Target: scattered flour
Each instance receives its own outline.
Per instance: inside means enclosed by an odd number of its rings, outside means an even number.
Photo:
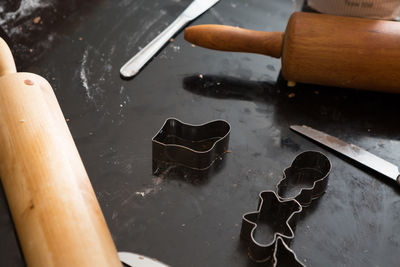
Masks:
[[[11,32],[7,24],[12,21],[19,20],[29,16],[35,12],[39,9],[45,8],[51,6],[51,1],[41,0],[22,0],[19,7],[16,11],[8,12],[4,12],[4,4],[0,4],[0,25],[4,30],[8,34],[12,34],[15,32]]]
[[[93,95],[90,89],[88,84],[88,80],[87,76],[89,75],[89,71],[87,67],[87,61],[88,53],[88,49],[85,49],[81,63],[81,65],[80,76],[83,87],[85,88],[87,97],[91,100],[93,99]]]

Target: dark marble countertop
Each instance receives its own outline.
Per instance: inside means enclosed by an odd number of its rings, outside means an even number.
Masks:
[[[399,261],[400,239],[400,206],[399,189],[374,172],[367,170],[289,130],[291,124],[305,124],[332,134],[347,142],[354,143],[395,164],[400,166],[400,125],[400,96],[311,85],[300,85],[289,89],[280,76],[280,61],[265,56],[213,51],[193,46],[185,41],[181,32],[157,54],[136,77],[130,80],[121,79],[118,68],[156,36],[189,4],[189,0],[58,1],[25,0],[0,2],[0,19],[1,35],[9,42],[15,56],[18,70],[40,74],[52,84],[90,178],[118,250],[135,252],[156,258],[172,266],[257,266],[248,259],[246,249],[240,241],[239,234],[242,214],[256,209],[259,191],[274,188],[284,170],[301,151],[317,150],[327,154],[333,166],[326,194],[299,221],[291,247],[307,266],[397,266]],[[161,178],[152,175],[151,139],[168,117],[175,117],[185,122],[197,124],[217,119],[227,120],[231,124],[230,153],[226,154],[223,168],[206,179],[192,181],[189,177],[165,176]],[[225,24],[266,31],[283,31],[291,13],[299,7],[289,0],[222,0],[191,24]],[[0,192],[0,266],[25,266],[4,194]]]

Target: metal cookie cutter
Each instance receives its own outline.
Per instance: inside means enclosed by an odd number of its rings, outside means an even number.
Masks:
[[[242,220],[242,225],[240,234],[242,239],[248,242],[249,255],[251,259],[257,262],[264,262],[270,260],[275,251],[276,243],[278,237],[290,240],[294,238],[294,233],[293,228],[295,227],[298,215],[302,210],[301,206],[295,199],[287,200],[281,200],[275,192],[270,190],[260,192],[259,197],[259,202],[257,211],[244,214]],[[264,244],[256,240],[257,223],[266,224],[273,230],[273,235],[270,239],[270,242]]]
[[[273,191],[262,191],[259,195],[259,202],[257,211],[244,214],[242,219],[241,238],[248,243],[249,254],[250,258],[258,262],[270,262],[272,266],[305,266],[299,261],[294,253],[287,244],[294,238],[294,232],[297,220],[304,207],[309,206],[313,200],[319,197],[325,192],[331,167],[329,159],[321,153],[316,151],[307,151],[298,155],[293,162],[292,165],[284,170],[283,177],[277,186],[277,194]],[[256,240],[257,223],[267,224],[273,231],[272,237],[269,242],[261,243]]]
[[[274,267],[305,267],[305,266],[297,257],[293,250],[289,248],[289,247],[285,242],[280,236],[278,236],[275,245],[275,250],[273,256],[272,263]]]
[[[313,200],[318,198],[325,193],[328,181],[328,176],[331,169],[331,165],[329,159],[322,153],[315,151],[307,151],[298,155],[293,162],[292,165],[284,170],[283,178],[277,185],[277,193],[280,198],[284,200],[291,199],[295,199],[304,207],[309,206]]]
[[[231,127],[228,122],[221,120],[217,120],[199,125],[186,124],[175,118],[168,118],[162,127],[152,140],[153,168],[153,172],[155,172],[159,163],[167,162],[197,170],[206,170],[211,167],[214,162],[222,155],[227,152]]]

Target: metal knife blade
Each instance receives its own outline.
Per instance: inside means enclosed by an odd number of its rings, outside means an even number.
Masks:
[[[149,258],[145,256],[129,252],[118,252],[118,254],[120,261],[127,265],[131,267],[170,267],[154,259]]]
[[[330,148],[360,163],[374,170],[395,181],[400,185],[400,175],[399,168],[395,165],[355,145],[346,143],[342,141],[337,138],[307,126],[292,125],[290,128],[295,131]]]
[[[161,49],[166,42],[168,42],[173,35],[188,23],[199,16],[218,2],[220,0],[195,0],[183,11],[177,19],[173,22],[161,33],[126,63],[121,67],[120,72],[122,76],[127,77],[131,77],[137,74],[142,67]]]

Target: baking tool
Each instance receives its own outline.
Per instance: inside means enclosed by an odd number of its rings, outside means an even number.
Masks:
[[[346,156],[355,161],[360,163],[381,174],[395,181],[400,185],[400,173],[398,167],[391,163],[381,158],[376,156],[365,150],[355,145],[346,143],[338,139],[323,132],[319,131],[307,126],[292,125],[290,128],[295,131],[332,149]]]
[[[149,258],[145,256],[129,252],[118,252],[118,255],[121,261],[122,262],[127,265],[131,267],[168,267],[168,265],[166,265],[160,262],[155,259]]]
[[[280,236],[278,236],[275,245],[275,249],[273,254],[272,267],[305,267],[305,266],[297,257],[293,250],[289,248],[289,247],[285,242]]]
[[[188,23],[196,18],[206,11],[218,2],[220,0],[195,0],[185,9],[177,19],[173,22],[162,32],[139,52],[126,63],[121,67],[120,72],[122,76],[127,77],[131,77],[137,74],[139,71],[170,39],[177,32]]]
[[[277,193],[273,191],[268,190],[260,192],[257,211],[244,214],[242,218],[242,224],[240,237],[248,243],[249,255],[254,261],[261,262],[272,261],[272,266],[304,266],[297,258],[295,254],[288,246],[288,245],[294,237],[294,232],[298,218],[302,212],[304,207],[310,206],[312,200],[319,197],[325,192],[331,167],[329,159],[321,153],[316,151],[305,151],[297,156],[290,166],[284,170],[283,177],[277,186]],[[256,235],[258,223],[266,224],[271,228],[273,233],[270,241],[264,243],[257,241]]]
[[[280,32],[266,32],[249,30],[220,25],[200,25],[189,27],[185,30],[185,39],[197,45],[218,50],[257,53],[267,55],[278,58],[282,56],[282,74],[285,79],[291,82],[297,82],[389,92],[400,93],[400,47],[400,22],[355,18],[323,14],[296,12],[290,18],[284,33]]]
[[[162,179],[166,178],[174,180],[176,179],[195,185],[205,184],[209,178],[220,172],[225,166],[225,158],[221,155],[216,158],[210,167],[202,170],[198,169],[194,169],[177,163],[166,162],[158,160],[153,160],[153,175],[158,177]]]
[[[152,139],[153,169],[154,172],[158,161],[171,163],[184,166],[198,170],[205,170],[211,167],[215,160],[227,152],[229,142],[230,128],[229,123],[223,120],[217,120],[199,125],[186,124],[174,118],[168,118],[162,127]]]
[[[106,267],[121,266],[116,249],[87,174],[56,98],[50,85],[43,77],[30,73],[17,73],[12,55],[6,43],[0,39],[0,170],[0,176],[25,260],[28,267],[41,267],[102,266]]]
[[[322,0],[308,0],[306,4],[318,12],[325,13],[335,15],[354,16],[359,17],[365,17],[377,19],[388,19],[395,20],[398,16],[400,12],[400,1],[394,0],[371,0],[367,1],[363,0],[346,0],[342,1]]]
[[[242,239],[248,242],[249,255],[253,261],[262,262],[269,261],[274,253],[276,246],[276,239],[280,236],[288,240],[294,239],[294,230],[298,216],[302,210],[301,206],[295,199],[285,200],[280,199],[274,191],[262,191],[259,195],[259,202],[257,211],[244,214],[242,218],[242,225],[240,235]],[[256,240],[255,235],[258,224],[266,224],[272,228],[274,232],[270,242],[264,244]]]
[[[278,183],[276,192],[281,199],[296,199],[304,208],[311,204],[312,200],[317,198],[324,194],[329,180],[327,179],[331,169],[331,165],[329,159],[322,153],[315,151],[306,151],[297,156],[289,168],[285,169],[282,180]]]

